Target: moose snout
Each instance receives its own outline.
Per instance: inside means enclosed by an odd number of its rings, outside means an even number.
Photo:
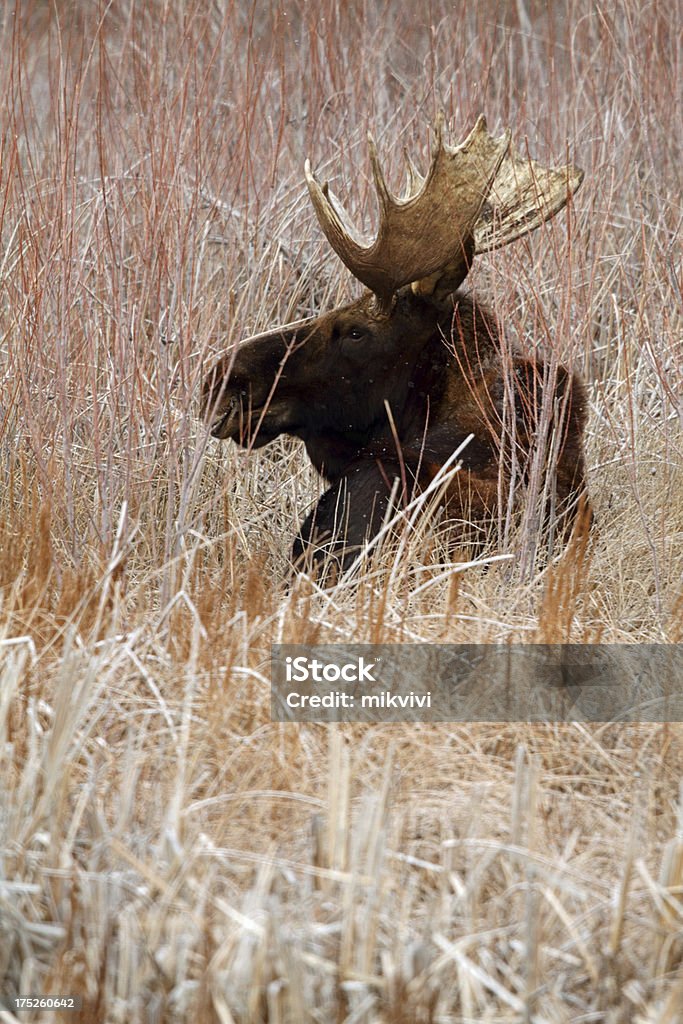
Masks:
[[[232,396],[220,411],[209,416],[208,421],[208,429],[212,436],[221,439],[233,437],[242,418],[241,403],[237,396]]]
[[[233,421],[239,417],[241,405],[239,391],[230,378],[230,367],[226,367],[223,360],[219,360],[203,381],[200,408],[200,415],[206,424],[209,431],[214,437],[223,438],[232,436]]]
[[[267,440],[265,428],[260,430],[260,443],[255,442],[255,434],[264,411],[264,405],[270,396],[270,391],[260,381],[245,377],[244,368],[238,364],[233,354],[216,364],[205,379],[202,391],[201,415],[211,435],[221,440],[230,439],[240,444],[246,443],[258,447]],[[268,375],[262,374],[266,381]]]

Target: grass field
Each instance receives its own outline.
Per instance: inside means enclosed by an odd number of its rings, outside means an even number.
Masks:
[[[269,644],[356,641],[683,642],[683,334],[681,239],[683,8],[679,0],[500,0],[414,5],[368,0],[274,3],[183,0],[16,0],[0,12],[0,872],[0,995],[79,994],[83,1014],[0,1011],[0,1021],[420,1024],[585,1022],[671,1024],[683,1018],[683,732],[678,725],[278,725],[270,722]],[[303,183],[304,159],[329,176],[359,224],[376,218],[365,137],[371,127],[397,188],[404,145],[426,166],[430,123],[441,108],[460,137],[484,111],[495,134],[508,125],[544,164],[575,162],[587,176],[570,209],[527,239],[477,262],[470,279],[522,347],[560,355],[589,385],[588,467],[596,526],[586,560],[573,547],[547,565],[538,564],[522,531],[501,561],[462,569],[424,529],[332,589],[287,576],[291,535],[321,487],[299,444],[283,439],[255,454],[208,439],[197,415],[200,382],[215,353],[255,331],[330,307],[359,291],[322,238]]]

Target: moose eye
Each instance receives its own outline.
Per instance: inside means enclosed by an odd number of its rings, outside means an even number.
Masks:
[[[362,328],[359,327],[349,328],[345,336],[351,340],[361,340],[364,336],[364,332]]]

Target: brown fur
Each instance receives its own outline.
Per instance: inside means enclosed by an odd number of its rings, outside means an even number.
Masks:
[[[313,464],[331,485],[299,529],[293,552],[296,561],[318,563],[330,556],[346,567],[367,539],[377,533],[388,507],[395,479],[401,482],[393,500],[400,505],[427,486],[450,456],[470,434],[474,437],[462,452],[462,467],[446,491],[447,512],[452,518],[475,523],[493,518],[507,503],[510,487],[524,488],[543,423],[542,410],[550,408],[543,456],[550,479],[549,515],[553,510],[566,537],[586,488],[582,439],[585,421],[585,394],[581,381],[561,366],[551,382],[547,364],[508,351],[493,317],[471,297],[460,293],[437,300],[415,295],[408,286],[399,292],[389,315],[378,315],[370,293],[356,302],[295,327],[284,327],[249,341],[220,359],[204,383],[203,407],[216,437],[230,437],[244,446],[259,447],[283,432],[303,439]],[[552,436],[558,437],[553,457]]]

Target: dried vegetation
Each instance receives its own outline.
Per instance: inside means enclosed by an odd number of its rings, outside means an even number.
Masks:
[[[674,1023],[683,1019],[683,805],[679,796],[683,749],[679,725],[281,726],[269,722],[268,656],[272,640],[680,642],[683,638],[683,353],[681,299],[681,5],[647,0],[404,5],[368,0],[280,5],[119,0],[98,3],[27,0],[2,6],[0,29],[0,797],[0,978],[4,995],[68,992],[83,995],[83,1021],[390,1024],[485,1021]],[[570,212],[519,244],[478,262],[472,277],[517,340],[573,363],[590,384],[589,472],[597,525],[586,560],[572,549],[547,567],[536,561],[531,531],[510,539],[511,559],[465,568],[448,561],[434,531],[413,531],[338,587],[323,591],[305,579],[285,587],[288,537],[319,487],[299,447],[282,441],[255,455],[207,440],[196,418],[198,383],[213,354],[234,339],[337,302],[354,289],[321,238],[302,183],[304,157],[329,170],[357,221],[373,216],[364,133],[371,125],[397,185],[403,145],[426,156],[427,125],[441,106],[460,132],[484,110],[494,131],[509,124],[545,163],[577,162],[587,179]],[[30,1012],[21,1021],[60,1019]]]

